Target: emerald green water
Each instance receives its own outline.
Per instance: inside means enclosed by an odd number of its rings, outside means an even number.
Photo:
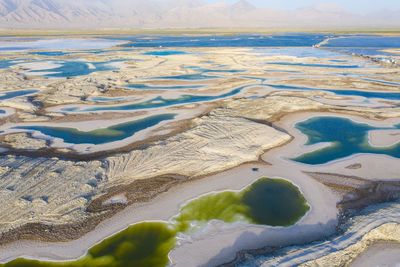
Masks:
[[[262,178],[241,191],[230,191],[208,194],[189,202],[182,207],[179,214],[172,218],[170,222],[145,222],[136,224],[117,234],[103,241],[89,250],[87,255],[79,260],[67,262],[45,262],[23,259],[18,259],[0,266],[1,267],[110,267],[123,267],[127,266],[138,267],[152,267],[165,266],[169,264],[168,254],[174,247],[176,243],[176,238],[179,233],[184,233],[194,229],[190,226],[196,223],[206,223],[211,220],[219,220],[229,223],[240,221],[255,224],[278,226],[288,226],[294,224],[309,210],[309,206],[299,189],[288,181],[281,179],[274,179]]]
[[[253,224],[276,226],[288,226],[297,222],[309,209],[308,204],[298,188],[288,181],[281,179],[275,179],[261,178],[250,186],[238,192],[231,191],[209,194],[188,203],[182,208],[179,215],[174,218],[180,231],[187,231],[191,222],[207,222],[211,220],[220,220],[229,223],[240,221],[244,221]]]
[[[136,224],[117,234],[107,239],[90,249],[85,257],[75,261],[65,262],[44,262],[32,260],[18,259],[0,266],[9,267],[131,267],[160,267],[165,266],[169,263],[168,255],[169,251],[175,246],[176,238],[176,231],[166,223],[160,222],[145,222]]]

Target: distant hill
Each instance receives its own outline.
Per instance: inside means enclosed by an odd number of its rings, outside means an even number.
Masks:
[[[282,11],[265,8],[257,8],[245,0],[241,0],[232,4],[221,2],[211,4],[202,0],[0,0],[0,28],[77,28],[81,29],[102,28],[170,28],[251,27],[286,28],[361,27],[400,27],[400,11],[393,10],[389,11],[377,10],[376,13],[362,16],[348,13],[338,7],[330,5],[323,5],[289,11]]]

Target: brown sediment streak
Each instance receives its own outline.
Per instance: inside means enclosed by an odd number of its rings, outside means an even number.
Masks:
[[[82,221],[67,224],[57,225],[53,225],[41,223],[29,223],[4,233],[0,233],[0,247],[10,243],[22,240],[49,242],[66,242],[78,239],[87,233],[92,231],[103,221],[122,211],[129,206],[137,205],[148,202],[159,195],[168,191],[174,187],[208,177],[225,171],[211,173],[207,175],[192,177],[187,177],[179,175],[165,175],[142,180],[137,180],[127,185],[114,186],[109,189],[102,195],[91,202],[86,209],[88,217]],[[113,197],[122,194],[127,197],[127,204],[119,203],[104,205],[104,202]],[[256,164],[270,165],[260,159],[259,161],[249,162],[240,164],[234,168],[247,165]]]
[[[32,157],[56,157],[61,159],[77,161],[84,160],[84,161],[95,160],[122,153],[127,153],[133,150],[142,149],[149,146],[153,143],[159,141],[164,140],[170,137],[186,131],[193,127],[193,118],[176,121],[173,121],[162,127],[172,129],[172,131],[167,134],[152,136],[154,137],[149,137],[144,140],[137,141],[116,149],[84,154],[80,154],[73,151],[65,151],[55,148],[50,147],[39,149],[34,151],[30,150],[16,149],[9,145],[2,144],[2,147],[9,149],[5,152],[9,155],[14,155]],[[213,102],[213,104],[208,104],[207,109],[196,117],[206,116],[217,107],[221,106],[221,103],[217,102]],[[67,120],[63,119],[57,120],[63,122],[82,121],[82,116],[81,118],[78,114],[75,118],[75,115],[72,120]],[[0,136],[0,142],[4,140],[4,136]],[[32,138],[32,133],[27,133],[28,136]],[[111,114],[104,119],[112,118]],[[91,116],[87,116],[86,118],[91,118]],[[81,120],[75,120],[80,118]]]
[[[173,174],[160,176],[142,180],[137,180],[127,185],[117,185],[106,190],[104,194],[93,200],[86,208],[88,218],[82,221],[74,223],[61,225],[48,225],[40,223],[35,223],[27,224],[7,232],[0,235],[1,243],[4,244],[23,239],[55,242],[56,241],[68,241],[76,239],[80,237],[84,234],[91,231],[102,221],[112,216],[130,205],[146,202],[177,185],[210,176],[228,170],[226,169],[220,171],[201,176],[189,177]],[[335,174],[323,174],[311,173],[315,179],[319,179],[328,186],[338,188],[345,192],[357,192],[357,199],[339,204],[345,209],[359,205],[381,200],[388,196],[392,197],[391,193],[400,191],[400,183],[396,184],[389,184],[395,188],[387,194],[385,182],[372,182],[369,184],[365,179],[354,177],[345,177],[348,181],[361,182],[362,186],[369,185],[366,187],[382,194],[375,199],[368,198],[367,190],[362,187],[356,187],[343,184],[336,184],[326,179],[328,177],[332,178]],[[343,114],[359,114],[364,117],[378,119],[380,116],[373,113],[366,114],[359,111],[329,108],[314,108],[316,109],[301,110],[302,113],[309,111],[332,112]],[[119,194],[124,194],[128,200],[127,204],[119,203],[104,206],[103,203],[108,199]],[[259,120],[252,120],[254,122],[266,124],[274,128],[274,122],[279,120],[284,116],[294,112],[278,114],[267,121]],[[139,143],[135,143],[128,147],[113,151],[113,153],[119,153],[132,150],[135,146],[138,150],[141,145],[148,145],[150,139]],[[280,146],[283,146],[292,141],[293,137],[291,139],[260,153],[257,163],[263,162],[261,156],[271,149],[275,149]],[[169,135],[170,136],[189,128],[191,124],[191,120],[187,120],[175,132]],[[246,162],[235,166],[231,166],[229,169],[252,162]],[[99,153],[95,157],[104,157],[106,154]],[[160,137],[155,137],[154,141],[158,141]],[[240,117],[251,120],[244,115]],[[42,152],[47,158],[49,154]],[[86,154],[85,159],[89,158]],[[71,155],[72,158],[77,155]]]
[[[343,197],[341,201],[337,205],[339,209],[342,213],[346,213],[347,210],[354,209],[360,209],[372,204],[394,200],[400,198],[400,181],[373,181],[354,176],[349,176],[330,173],[306,172],[306,174],[332,189],[341,193]]]

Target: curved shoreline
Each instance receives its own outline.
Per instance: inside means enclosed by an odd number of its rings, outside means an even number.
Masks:
[[[235,229],[234,234],[230,228],[228,233],[219,233],[217,238],[223,237],[231,242],[237,239],[244,232],[252,231],[256,236],[263,232],[269,232],[266,236],[258,237],[263,244],[257,242],[251,243],[251,249],[265,244],[265,237],[271,235],[271,231],[282,238],[283,245],[284,236],[293,231],[298,231],[311,224],[322,224],[322,228],[306,231],[313,239],[332,232],[335,228],[337,215],[336,204],[339,198],[320,184],[314,181],[302,172],[315,170],[314,166],[309,166],[285,160],[279,155],[286,154],[293,154],[304,142],[305,136],[296,132],[293,125],[303,118],[310,117],[310,113],[306,113],[289,115],[277,123],[278,126],[288,130],[296,138],[294,142],[266,153],[262,156],[263,160],[270,162],[274,166],[268,166],[258,163],[244,165],[208,177],[175,187],[146,203],[131,206],[99,224],[94,231],[88,233],[78,240],[65,243],[46,243],[31,241],[20,241],[0,247],[2,257],[0,262],[6,262],[20,256],[45,260],[68,260],[75,259],[85,254],[87,249],[107,237],[126,228],[129,224],[150,220],[161,220],[170,218],[184,202],[212,191],[217,191],[242,188],[262,176],[287,178],[301,189],[313,209],[296,226],[278,230],[262,227],[246,227],[242,229]],[[179,266],[189,264],[188,260],[197,260],[192,256],[183,256],[196,247],[209,248],[208,254],[202,254],[202,259],[197,259],[198,263],[209,255],[210,260],[215,257],[216,246],[209,246],[208,242],[213,242],[206,234],[190,244],[183,244],[171,252],[171,259]],[[243,242],[235,246],[229,254],[215,260],[222,263],[227,261],[235,255],[238,250],[246,249],[250,244]],[[345,160],[345,166],[361,158],[368,159],[371,155],[356,156]],[[337,165],[343,165],[343,162],[335,162],[324,167],[323,170],[335,169]],[[339,114],[335,116],[342,116],[355,118],[361,121],[371,121],[358,117]],[[385,125],[392,124],[390,119],[383,122],[374,122],[373,124]],[[360,173],[360,170],[346,170],[348,174]],[[300,242],[308,237],[303,235],[296,240]],[[328,113],[310,112],[315,116]],[[370,172],[369,179],[378,178]],[[389,160],[384,157],[377,157],[382,161]],[[254,172],[251,168],[258,168],[259,172]],[[176,200],[176,195],[181,195],[180,200]],[[223,242],[224,246],[230,242]],[[287,167],[288,162],[292,168]],[[235,177],[235,183],[231,182]]]
[[[146,140],[151,139],[158,135],[157,130],[162,129],[162,128],[171,124],[181,123],[183,121],[192,119],[202,114],[207,111],[207,107],[191,110],[178,110],[168,109],[155,112],[148,112],[144,115],[114,120],[97,120],[77,122],[71,122],[51,123],[47,122],[41,123],[8,123],[2,126],[4,130],[0,135],[1,136],[5,136],[10,134],[25,133],[29,133],[34,139],[50,141],[52,143],[49,149],[69,149],[78,155],[88,155],[103,152],[110,152],[130,145],[136,142],[142,142]],[[63,139],[49,136],[43,134],[39,131],[33,130],[29,130],[15,129],[15,127],[24,126],[38,126],[66,128],[74,129],[85,132],[101,129],[103,129],[120,124],[137,121],[158,115],[165,114],[165,112],[169,112],[171,114],[176,114],[175,118],[163,121],[162,121],[156,125],[140,130],[133,135],[124,139],[97,145],[91,144],[72,144],[64,142]],[[162,133],[163,136],[170,135],[170,132],[166,133]],[[175,132],[172,128],[171,132]]]
[[[400,143],[400,129],[389,129],[387,130],[377,130],[369,131],[368,136],[368,142],[371,146],[381,148],[389,148],[394,146]]]

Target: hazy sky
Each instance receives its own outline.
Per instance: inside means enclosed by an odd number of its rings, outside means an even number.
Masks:
[[[249,0],[247,1],[258,7],[265,7],[285,9],[292,9],[312,6],[320,4],[334,4],[339,6],[353,13],[364,13],[374,11],[378,9],[391,9],[400,10],[400,0],[330,0],[326,1],[316,0]],[[228,2],[234,2],[238,0],[225,0]],[[215,2],[219,0],[207,0],[211,2]]]

